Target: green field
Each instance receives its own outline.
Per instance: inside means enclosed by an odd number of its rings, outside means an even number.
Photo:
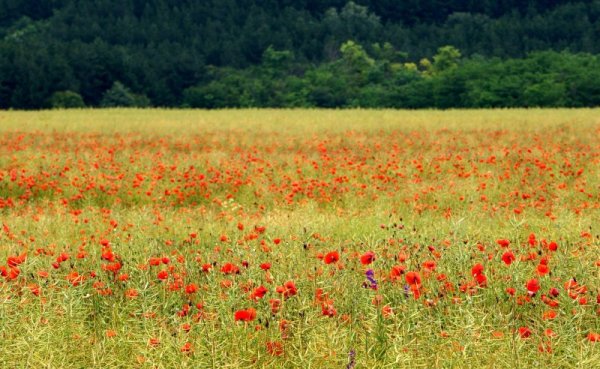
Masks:
[[[116,110],[0,111],[0,363],[3,367],[276,368],[591,368],[600,366],[600,109],[437,111],[352,110]]]

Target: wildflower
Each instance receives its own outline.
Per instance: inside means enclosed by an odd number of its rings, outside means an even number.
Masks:
[[[337,311],[334,307],[333,302],[334,301],[329,299],[324,302],[323,302],[321,307],[322,309],[322,315],[330,317],[333,317],[337,315]]]
[[[283,355],[284,352],[282,343],[278,341],[270,341],[266,342],[266,349],[269,354],[273,356],[279,356]]]
[[[365,287],[368,287],[372,289],[377,290],[378,287],[377,282],[374,278],[374,272],[372,269],[368,269],[365,274],[366,274],[366,277],[370,284],[368,285],[365,284]]]
[[[540,288],[540,287],[539,283],[537,279],[531,279],[526,283],[526,287],[530,296],[534,296]]]
[[[248,308],[248,309],[236,311],[234,315],[235,321],[244,321],[246,322],[254,320],[256,317],[256,310],[253,308]]]
[[[185,292],[188,294],[192,294],[198,291],[198,286],[196,284],[192,283],[190,284],[188,284],[185,288]]]
[[[382,315],[384,318],[388,318],[392,317],[394,313],[393,312],[392,308],[388,305],[384,305],[381,310],[382,311]]]
[[[39,296],[41,291],[40,286],[34,283],[30,284],[29,283],[28,287],[32,294],[36,295],[34,296]]]
[[[161,280],[164,280],[168,278],[168,272],[166,270],[162,270],[157,274],[157,278]]]
[[[139,293],[136,289],[129,289],[125,291],[125,296],[130,299],[134,299],[138,297]]]
[[[360,257],[361,264],[366,265],[371,264],[375,259],[375,253],[371,251],[368,251]]]
[[[239,268],[233,264],[231,263],[227,263],[222,266],[221,271],[224,274],[239,274],[240,272]]]
[[[506,239],[499,239],[495,242],[499,245],[504,248],[508,247],[510,245],[510,241]]]
[[[487,277],[483,274],[479,274],[475,276],[476,281],[479,286],[484,287],[487,285]]]
[[[276,292],[282,294],[284,298],[287,298],[293,296],[297,294],[297,287],[296,287],[294,282],[292,281],[286,281],[283,286],[279,286],[276,288]]]
[[[418,272],[411,272],[413,271],[406,273],[405,279],[409,286],[413,286],[420,287],[421,283],[421,278]]]
[[[270,299],[269,302],[271,309],[272,314],[274,314],[278,313],[281,307],[281,300],[277,299]]]
[[[431,260],[427,260],[429,261],[425,261],[422,265],[424,269],[425,270],[429,272],[431,271],[435,271],[436,267],[436,265],[435,261]]]
[[[262,286],[257,287],[251,294],[250,297],[253,301],[254,300],[262,299],[268,291],[267,288],[261,285]]]
[[[556,311],[552,310],[548,310],[548,311],[543,312],[542,317],[543,320],[550,320],[555,319],[557,315],[558,315]]]
[[[332,251],[325,255],[324,259],[323,260],[325,264],[329,264],[337,262],[339,259],[339,253],[336,251]]]
[[[23,263],[26,259],[26,254],[23,253],[23,254],[16,256],[9,256],[7,259],[7,265],[10,267],[15,267]]]
[[[512,262],[516,260],[514,253],[511,251],[506,251],[502,256],[502,260],[506,265],[510,265]]]
[[[484,268],[482,264],[478,263],[472,267],[471,273],[474,277],[475,276],[483,274],[483,272]]]
[[[397,265],[395,266],[393,266],[390,272],[390,279],[393,281],[399,280],[401,279],[401,275],[404,274],[406,268],[405,266]]]
[[[354,369],[356,362],[355,361],[356,353],[354,349],[351,349],[348,355],[349,359],[349,363],[347,364],[346,369]]]
[[[183,353],[190,353],[192,350],[192,344],[190,342],[186,342],[181,348],[180,351]]]
[[[501,331],[494,331],[491,333],[493,338],[499,339],[504,337],[504,333]]]
[[[532,334],[531,330],[527,327],[521,326],[523,327],[520,327],[518,331],[519,331],[519,336],[522,338],[529,338]]]

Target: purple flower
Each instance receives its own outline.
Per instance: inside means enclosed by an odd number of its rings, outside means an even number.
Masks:
[[[356,353],[354,349],[351,349],[348,355],[349,357],[349,362],[346,367],[346,369],[352,369],[354,368],[356,364],[355,359]]]
[[[368,285],[365,286],[375,290],[378,288],[377,282],[374,278],[374,272],[372,269],[368,269],[365,274],[366,274],[366,277],[370,284],[370,286]]]
[[[406,298],[408,298],[410,289],[410,286],[408,285],[404,285],[403,290],[404,293]]]

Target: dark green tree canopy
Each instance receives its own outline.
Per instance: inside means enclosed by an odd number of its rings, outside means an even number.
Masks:
[[[395,81],[392,90],[397,90],[403,81],[427,77],[454,76],[457,88],[474,85],[469,75],[456,76],[476,60],[488,66],[496,58],[526,60],[533,52],[554,51],[563,60],[565,50],[575,55],[594,55],[600,53],[600,1],[548,0],[418,0],[298,0],[178,0],[0,0],[0,108],[34,109],[51,107],[53,94],[68,91],[81,95],[86,106],[101,106],[106,93],[118,81],[135,96],[148,98],[144,102],[156,106],[336,106],[385,104],[404,106],[389,96],[380,101],[377,96],[390,92],[384,82]],[[576,81],[573,76],[558,73],[566,81],[548,90],[548,81],[538,81],[528,89],[528,104],[590,105],[594,103],[594,80]],[[434,82],[417,80],[416,85],[404,86],[399,94],[403,96],[413,89],[416,95],[403,97],[409,106],[435,106],[433,95],[428,102],[419,100],[419,91]],[[475,100],[489,105],[493,100],[486,91]],[[198,97],[197,91],[210,90],[209,96]],[[493,85],[496,92],[512,89]],[[463,106],[472,93],[463,96]],[[576,102],[564,95],[577,96]]]

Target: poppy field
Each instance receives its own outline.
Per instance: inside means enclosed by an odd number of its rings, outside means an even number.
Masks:
[[[600,368],[600,110],[566,110],[396,111],[243,110],[221,111],[115,109],[31,112],[0,112],[0,359],[1,367],[124,368],[376,368],[493,367]]]

